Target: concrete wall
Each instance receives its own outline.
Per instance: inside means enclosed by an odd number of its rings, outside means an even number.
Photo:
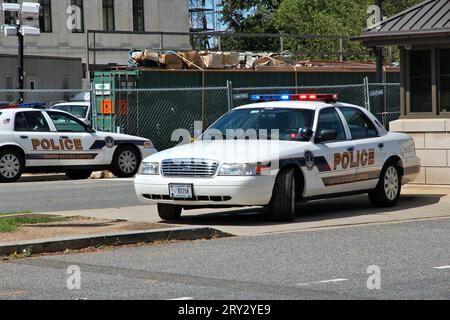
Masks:
[[[433,185],[437,184],[442,185],[450,185],[450,119],[402,119],[390,123],[390,131],[407,133],[413,137],[416,145],[417,155],[422,159],[422,171],[420,177],[415,183]]]
[[[65,86],[68,89],[82,89],[82,64],[80,58],[55,58],[32,56],[25,56],[25,89],[30,89],[30,81],[34,81],[35,89],[64,89]],[[16,89],[18,85],[17,78],[17,56],[4,55],[0,54],[0,89]],[[26,102],[46,102],[67,100],[77,92],[61,92],[53,91],[44,93],[36,92],[26,92],[24,97]],[[7,102],[14,102],[18,101],[18,94],[9,92],[0,92],[0,101]],[[7,85],[8,78],[10,79]]]
[[[86,49],[86,30],[103,30],[102,0],[92,0],[84,1],[84,27],[85,33],[72,33],[67,26],[68,15],[66,10],[70,5],[70,0],[51,0],[52,19],[53,33],[42,33],[39,37],[30,37],[25,40],[26,54],[31,55],[73,57],[82,58],[84,64],[87,60]],[[145,31],[170,31],[189,32],[189,23],[188,0],[144,0]],[[160,44],[159,36],[124,35],[104,36],[96,38],[96,47],[135,48],[159,48]],[[132,7],[132,0],[115,0],[115,26],[117,31],[133,31]],[[107,52],[97,54],[96,61],[99,65],[111,63],[127,64],[127,53],[117,53]],[[165,49],[190,49],[189,37],[183,36],[165,37]],[[6,38],[0,35],[0,53],[17,54],[17,41],[16,37]],[[3,14],[0,14],[0,24],[3,24]],[[27,0],[33,2],[38,0]]]

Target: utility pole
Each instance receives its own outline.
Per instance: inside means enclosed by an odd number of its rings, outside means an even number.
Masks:
[[[7,12],[17,14],[17,18],[14,23],[6,24],[0,26],[0,31],[6,36],[16,36],[18,41],[17,76],[19,95],[19,103],[24,103],[24,91],[25,87],[24,84],[25,80],[24,75],[24,36],[40,36],[39,19],[40,4],[32,2],[14,3],[9,3],[5,2],[0,4],[0,12],[6,13]]]
[[[22,33],[20,31],[20,23],[15,26],[17,27],[18,49],[18,81],[19,99],[19,103],[23,103],[24,101],[24,91],[23,93],[24,87],[24,37]]]
[[[383,81],[383,48],[381,47],[377,47],[375,48],[376,62],[376,82],[378,83],[382,83]],[[381,20],[383,20],[382,0],[376,0],[376,5],[379,7]],[[377,21],[380,22],[382,21]]]

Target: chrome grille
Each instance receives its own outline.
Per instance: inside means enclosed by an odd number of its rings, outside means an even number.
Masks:
[[[195,177],[211,177],[215,175],[217,171],[219,164],[218,162],[210,160],[196,159],[172,159],[168,160],[164,160],[162,163],[162,176],[172,176]]]

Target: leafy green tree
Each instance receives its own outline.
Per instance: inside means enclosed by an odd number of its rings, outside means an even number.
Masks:
[[[219,3],[222,8],[222,22],[226,24],[228,31],[240,33],[279,33],[273,18],[274,13],[279,7],[281,0],[245,0],[241,1],[235,0],[223,0]],[[224,39],[222,46],[225,50],[229,49],[236,50],[274,50],[279,47],[279,43],[278,39],[267,39],[242,37],[242,38],[233,37]]]
[[[245,0],[241,1],[233,0],[222,0],[220,4],[223,12],[222,21],[227,25],[228,31],[243,33],[280,33],[312,35],[351,36],[359,35],[367,26],[368,8],[377,2],[373,0]],[[308,59],[325,58],[337,59],[337,55],[326,55],[325,52],[338,52],[340,48],[339,40],[335,38],[309,39],[301,39],[285,38],[285,48],[296,52],[315,53],[299,55],[299,58],[303,57]],[[243,38],[232,37],[224,39],[221,46],[226,50],[257,50],[276,51],[280,49],[279,39]],[[383,0],[383,16],[389,17],[421,2],[423,0]],[[362,53],[368,51],[360,43],[352,41],[344,41],[344,52]],[[347,59],[367,59],[367,56],[356,54],[352,56],[347,56]]]
[[[366,22],[366,14],[368,6],[374,4],[370,0],[343,0],[339,1],[329,0],[284,0],[274,15],[275,24],[281,30],[287,33],[298,34],[308,34],[338,36],[352,36],[360,33],[365,26]],[[305,58],[322,58],[328,56],[320,53],[327,52],[338,52],[340,49],[340,44],[338,39],[292,39],[288,41],[288,46],[292,51],[307,52],[318,52],[312,55],[305,55]],[[344,51],[349,52],[361,52],[366,51],[357,43],[349,41],[345,41],[344,46]],[[335,54],[333,58],[337,58]]]

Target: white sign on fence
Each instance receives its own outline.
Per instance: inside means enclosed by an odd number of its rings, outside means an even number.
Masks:
[[[102,96],[107,95],[107,96],[111,95],[111,84],[107,83],[108,84],[95,84],[95,94],[98,96]]]
[[[382,96],[384,94],[384,90],[382,89],[378,90],[370,91],[370,95],[371,97]]]

